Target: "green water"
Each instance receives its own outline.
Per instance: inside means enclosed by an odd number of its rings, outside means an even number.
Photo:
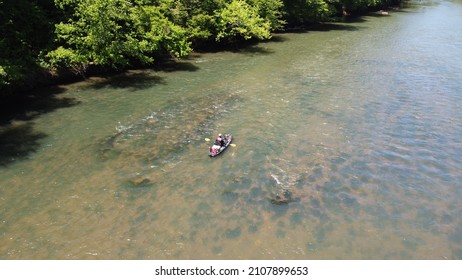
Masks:
[[[330,24],[318,30],[275,35],[273,40],[236,51],[196,54],[162,71],[148,70],[131,72],[110,78],[92,78],[87,81],[44,91],[46,98],[32,103],[24,112],[0,126],[0,259],[462,259],[462,110],[462,2],[442,1],[391,11],[389,17],[372,14],[347,23]],[[235,145],[214,160],[207,157],[209,144],[204,138],[214,138],[218,132],[234,134]],[[282,199],[285,203],[271,203]]]

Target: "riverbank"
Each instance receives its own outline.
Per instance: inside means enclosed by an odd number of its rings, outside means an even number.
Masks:
[[[154,57],[154,63],[150,65],[143,65],[139,63],[131,63],[130,67],[113,68],[101,66],[87,65],[79,69],[65,68],[54,70],[43,68],[37,65],[30,65],[27,74],[24,74],[25,78],[21,80],[13,81],[8,86],[4,86],[0,99],[9,99],[13,95],[24,94],[28,95],[33,91],[41,88],[80,81],[93,76],[108,76],[123,73],[124,71],[136,69],[161,69],[170,67],[177,61],[182,60],[163,55],[163,56]],[[393,7],[388,5],[381,5],[377,7],[357,10],[355,13],[331,18],[330,21],[305,24],[286,24],[283,29],[274,32],[274,34],[279,34],[289,32],[305,32],[335,29],[335,22],[347,22],[356,20],[362,16],[370,13],[374,13],[378,15],[387,15],[386,9]],[[251,39],[232,42],[215,42],[206,41],[194,44],[192,55],[196,52],[201,53],[207,52],[230,51],[237,51],[250,45],[258,44],[261,41],[257,39]]]

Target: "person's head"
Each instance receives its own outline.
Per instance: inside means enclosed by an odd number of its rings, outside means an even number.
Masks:
[[[222,134],[220,133],[217,135],[220,137],[222,137]]]

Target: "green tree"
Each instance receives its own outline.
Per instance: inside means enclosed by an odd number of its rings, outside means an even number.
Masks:
[[[289,23],[296,24],[311,23],[326,19],[331,16],[334,12],[332,5],[326,0],[283,0],[286,14],[286,18]]]
[[[176,11],[182,11],[175,13],[181,18],[179,21],[188,31],[189,38],[192,42],[203,41],[222,41],[239,39],[260,38],[258,39],[268,38],[270,31],[282,28],[284,22],[282,18],[283,4],[281,0],[171,0],[177,3]]]
[[[199,41],[207,41],[214,40],[218,32],[217,12],[224,9],[227,0],[177,0],[177,10],[182,11],[175,14],[178,15],[177,22],[181,22],[181,25],[187,29],[189,38],[193,43],[197,43]]]
[[[219,41],[226,38],[227,40],[239,38],[248,39],[254,38],[263,39],[267,39],[271,37],[270,30],[271,32],[271,22],[259,16],[257,7],[251,6],[243,0],[232,0],[231,2],[225,5],[224,9],[217,13],[218,21],[218,33],[215,40]]]
[[[342,5],[342,8],[344,12],[348,13],[355,12],[359,10],[364,10],[370,7],[374,7],[379,5],[381,4],[383,0],[341,0],[339,1]]]
[[[30,70],[38,68],[37,58],[41,51],[47,47],[49,43],[52,28],[51,19],[45,10],[50,8],[50,1],[44,0],[38,1],[16,0],[0,0],[0,88],[4,93],[14,85],[23,82],[30,73]]]
[[[190,49],[185,30],[168,19],[162,11],[171,1],[162,1],[154,5],[153,1],[143,0],[56,0],[57,5],[64,11],[72,11],[67,21],[56,24],[56,32],[58,47],[54,50],[48,53],[47,58],[50,66],[61,66],[74,68],[77,72],[84,71],[87,65],[92,64],[118,68],[127,66],[134,60],[147,64],[153,62],[153,54],[167,52],[174,56],[183,56],[189,53]]]
[[[283,11],[284,3],[280,0],[248,0],[247,2],[252,6],[256,8],[260,17],[261,17],[270,23],[271,31],[281,29],[286,22],[283,19]]]

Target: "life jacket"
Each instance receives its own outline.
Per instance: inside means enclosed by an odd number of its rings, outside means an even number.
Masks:
[[[215,144],[218,145],[222,146],[220,145],[224,144],[223,138],[219,137],[215,140]]]

